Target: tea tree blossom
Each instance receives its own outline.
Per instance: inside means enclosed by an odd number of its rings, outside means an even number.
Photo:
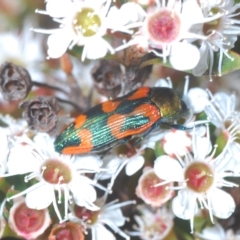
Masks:
[[[192,147],[192,154],[187,154],[184,158],[178,157],[178,160],[170,158],[169,156],[161,156],[156,159],[154,167],[155,172],[159,178],[164,179],[165,183],[174,182],[178,182],[179,186],[175,189],[180,189],[177,196],[173,199],[172,206],[173,213],[178,217],[184,219],[189,219],[190,221],[191,230],[193,231],[193,219],[198,207],[197,203],[198,201],[202,209],[204,206],[209,212],[211,220],[213,221],[213,215],[219,218],[228,218],[233,212],[235,208],[235,204],[233,198],[227,193],[220,189],[222,187],[233,187],[237,185],[224,179],[224,177],[231,176],[240,176],[230,171],[224,171],[221,167],[221,161],[225,161],[225,158],[230,157],[226,153],[228,145],[226,146],[222,153],[218,157],[214,159],[214,150],[210,155],[208,154],[212,150],[209,137],[209,133],[207,130],[207,137],[201,137],[194,135]],[[164,184],[164,183],[157,184],[156,186]]]
[[[193,75],[199,76],[205,73],[208,68],[210,77],[213,69],[214,59],[214,53],[219,51],[218,69],[218,73],[220,77],[222,74],[222,65],[223,57],[227,57],[233,61],[234,59],[228,54],[228,50],[233,48],[236,41],[237,41],[237,37],[240,33],[239,20],[235,17],[240,14],[235,12],[240,8],[239,3],[235,4],[234,0],[230,0],[226,1],[200,1],[204,16],[206,17],[214,15],[220,13],[221,16],[217,19],[207,22],[202,25],[201,34],[207,38],[200,40],[200,51],[201,57],[199,62],[197,66],[193,70]]]
[[[102,167],[107,170],[96,174],[95,179],[106,180],[106,179],[110,179],[110,183],[108,184],[108,188],[110,191],[118,175],[122,170],[125,166],[125,171],[126,175],[131,176],[134,174],[143,167],[145,161],[143,156],[141,155],[143,152],[141,147],[140,149],[138,149],[136,153],[129,157],[128,157],[124,155],[110,154],[107,156],[103,158],[103,165]]]
[[[29,30],[31,22],[24,22],[23,25],[24,26],[23,30],[19,33],[19,30],[15,29],[14,31],[9,31],[4,33],[0,33],[0,50],[1,54],[0,59],[0,63],[7,61],[21,66],[27,68],[32,78],[32,79],[40,81],[44,78],[44,74],[40,71],[43,69],[43,65],[44,56],[43,52],[41,48],[41,43],[42,37],[30,31]],[[5,47],[9,45],[12,47]]]
[[[226,231],[224,231],[223,227],[218,223],[217,223],[213,226],[204,228],[202,232],[200,233],[196,233],[196,236],[199,237],[200,240],[240,240],[240,235],[238,234],[234,234],[234,232],[230,229]]]
[[[135,203],[135,201],[128,201],[120,203],[117,203],[117,200],[109,203],[105,204],[107,195],[102,196],[104,197],[98,199],[95,203],[99,208],[99,211],[91,211],[85,208],[77,206],[73,206],[71,214],[69,214],[69,220],[73,222],[78,222],[83,225],[87,229],[91,229],[92,235],[92,240],[98,240],[103,239],[110,240],[115,239],[114,235],[103,225],[106,225],[116,233],[125,239],[130,240],[130,237],[119,228],[119,227],[123,226],[126,220],[122,213],[121,208],[122,207]]]
[[[24,239],[35,239],[45,231],[46,229],[51,223],[50,215],[49,214],[48,209],[43,209],[39,210],[33,209],[28,208],[25,203],[24,198],[21,197],[14,200],[14,203],[10,210],[8,219],[9,225],[14,232],[19,236],[24,237]]]
[[[119,28],[117,20],[115,25],[113,21],[108,20],[107,15],[112,0],[102,0],[96,1],[92,0],[80,1],[76,0],[72,1],[68,0],[63,0],[59,1],[51,0],[46,2],[46,11],[38,10],[37,13],[46,14],[52,17],[54,21],[60,23],[59,29],[48,30],[42,29],[32,29],[36,32],[50,34],[47,44],[48,46],[48,54],[50,58],[58,58],[64,54],[68,48],[72,49],[74,45],[83,46],[82,61],[86,58],[93,59],[104,57],[109,50],[113,55],[114,50],[108,42],[102,37],[107,33],[107,29],[111,29],[125,31],[121,25]]]
[[[52,140],[46,135],[39,134],[35,138],[35,142],[33,142],[27,138],[19,139],[19,144],[17,144],[11,149],[7,165],[8,167],[8,175],[22,174],[32,172],[24,178],[26,182],[34,178],[38,180],[38,183],[8,199],[9,200],[26,194],[26,199],[25,199],[27,207],[37,209],[47,208],[52,202],[60,222],[62,219],[57,204],[55,193],[56,190],[58,193],[58,203],[61,203],[62,191],[64,194],[65,218],[67,215],[67,210],[68,202],[73,198],[78,205],[93,210],[98,210],[98,207],[93,203],[96,199],[96,192],[93,186],[97,186],[101,188],[101,186],[83,174],[86,173],[92,173],[100,171],[99,165],[98,161],[92,163],[91,168],[87,168],[85,164],[80,167],[81,164],[73,158],[67,155],[65,156],[60,155],[53,150]],[[21,154],[21,161],[19,161],[19,154]]]
[[[154,172],[154,168],[146,167],[143,172],[143,173],[139,179],[138,184],[136,188],[136,195],[144,201],[145,203],[150,205],[154,207],[160,207],[170,199],[174,196],[174,192],[171,188],[173,187],[172,183],[166,184],[162,186],[154,186],[164,180],[159,179]]]
[[[205,111],[209,120],[217,127],[219,133],[218,138],[224,145],[228,142],[228,152],[230,153],[231,159],[224,162],[228,165],[224,167],[232,169],[236,172],[240,172],[240,163],[239,159],[240,145],[238,139],[240,128],[239,122],[240,112],[236,111],[236,96],[233,94],[230,95],[223,92],[219,92],[213,95],[209,92],[211,99],[206,106]]]
[[[173,214],[165,208],[158,209],[154,209],[156,210],[150,208],[146,205],[139,205],[137,208],[138,212],[139,210],[139,215],[135,215],[134,217],[138,225],[139,226],[135,226],[135,231],[133,231],[129,232],[129,235],[134,236],[139,236],[141,239],[146,240],[161,240],[166,238],[173,226]]]
[[[185,2],[169,0],[166,5],[166,1],[156,1],[157,6],[154,10],[150,9],[146,14],[146,18],[142,23],[141,29],[133,37],[129,42],[117,48],[116,50],[120,50],[133,45],[141,46],[146,49],[148,49],[148,52],[153,52],[155,55],[163,58],[164,64],[169,56],[170,62],[175,69],[184,70],[191,69],[195,67],[199,61],[200,57],[200,53],[197,47],[186,41],[182,41],[190,38],[195,39],[200,39],[203,37],[195,33],[190,30],[193,25],[197,23],[201,24],[201,23],[209,21],[219,17],[218,14],[209,18],[204,18],[200,8],[196,1],[183,1]],[[184,61],[181,60],[184,54]]]
[[[184,155],[191,150],[191,144],[192,142],[190,134],[186,131],[176,130],[177,129],[172,129],[165,135],[161,142],[163,149],[165,153],[174,158],[176,153],[178,156],[182,156]]]

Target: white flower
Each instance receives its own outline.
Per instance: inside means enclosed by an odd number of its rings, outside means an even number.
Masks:
[[[111,7],[108,14],[107,18],[109,23],[108,22],[108,27],[112,29],[113,31],[116,30],[128,33],[132,33],[133,32],[127,29],[129,29],[135,27],[139,25],[138,21],[142,21],[146,14],[145,12],[140,5],[137,4],[132,2],[128,2],[124,4],[123,4],[119,10],[116,6]]]
[[[18,140],[19,144],[16,144],[10,151],[7,165],[8,167],[8,175],[23,174],[30,172],[32,172],[24,178],[26,182],[33,178],[37,179],[39,182],[7,200],[26,194],[26,203],[29,208],[40,209],[47,208],[52,203],[59,219],[61,222],[62,218],[58,209],[54,191],[58,191],[58,202],[61,203],[61,194],[64,193],[65,218],[67,215],[67,210],[68,202],[73,197],[75,201],[79,206],[83,206],[92,210],[98,210],[98,207],[93,203],[96,199],[96,191],[93,186],[99,187],[106,190],[94,181],[84,175],[86,173],[93,173],[100,171],[99,166],[99,161],[91,161],[92,163],[91,167],[83,161],[82,164],[80,159],[76,159],[67,155],[66,156],[60,155],[53,150],[53,140],[48,137],[48,135],[40,134],[35,137],[34,142],[27,138],[21,138]],[[21,157],[21,161],[19,161],[19,154]]]
[[[6,135],[12,137],[16,136],[20,136],[24,135],[27,131],[27,122],[24,120],[20,118],[21,119],[15,119],[9,115],[4,115],[6,116],[0,115],[0,118],[3,123],[7,125],[7,127],[2,128]]]
[[[217,15],[212,18],[204,18],[197,1],[189,0],[183,2],[170,0],[166,5],[166,1],[156,1],[157,6],[155,10],[149,9],[145,19],[142,23],[140,31],[136,34],[133,37],[128,43],[124,44],[116,49],[117,51],[133,45],[138,45],[148,49],[148,52],[152,52],[157,56],[162,57],[165,63],[168,56],[170,61],[170,62],[174,68],[181,70],[186,70],[194,68],[200,60],[200,54],[198,48],[189,42],[181,40],[190,39],[201,39],[203,35],[198,35],[190,31],[190,29],[194,24],[209,21],[218,17]],[[161,49],[161,53],[157,51]]]
[[[163,144],[163,149],[165,153],[172,157],[176,156],[174,155],[177,154],[178,156],[182,156],[184,155],[191,150],[191,146],[192,140],[190,134],[186,131],[172,129],[165,135],[161,142],[162,146]]]
[[[10,31],[6,33],[0,33],[0,53],[1,51],[0,60],[0,64],[6,61],[14,63],[26,68],[27,68],[33,80],[42,80],[44,75],[41,71],[43,67],[42,61],[44,61],[44,57],[43,52],[40,46],[41,44],[41,39],[39,36],[35,36],[35,33],[29,31],[29,23],[23,23],[24,27],[22,31],[17,30],[13,31]]]
[[[201,6],[205,17],[212,16],[220,14],[219,18],[209,22],[206,22],[202,27],[199,34],[206,36],[206,39],[203,39],[200,46],[200,51],[201,57],[199,62],[197,66],[193,69],[193,73],[195,76],[199,76],[205,73],[208,68],[210,77],[211,76],[214,62],[214,52],[219,52],[218,69],[218,73],[220,77],[222,73],[222,64],[223,56],[228,57],[231,61],[235,60],[231,58],[228,53],[228,50],[234,47],[237,37],[240,33],[239,20],[235,18],[240,13],[234,13],[240,8],[240,4],[235,4],[233,0],[228,0],[226,1],[201,1]]]
[[[222,142],[228,142],[228,151],[231,157],[228,162],[226,160],[226,164],[225,168],[232,169],[236,172],[240,172],[240,160],[239,162],[240,145],[238,140],[238,136],[240,132],[240,126],[239,122],[240,112],[235,111],[236,105],[236,98],[234,94],[229,95],[223,92],[219,92],[212,96],[210,92],[211,99],[206,106],[205,110],[207,117],[218,129],[218,134],[220,130],[219,136]]]
[[[173,214],[165,208],[154,210],[149,209],[146,205],[139,205],[137,208],[140,214],[140,216],[135,215],[134,217],[138,225],[135,228],[136,231],[128,233],[130,234],[128,235],[135,236],[139,236],[141,239],[146,240],[160,240],[165,239],[165,238],[169,233],[173,226]]]
[[[185,102],[189,108],[190,109],[195,113],[199,113],[203,111],[205,107],[208,103],[209,96],[208,95],[207,91],[206,91],[201,88],[195,87],[197,88],[192,88],[188,90],[187,94],[183,97]]]
[[[88,229],[91,229],[92,235],[92,240],[101,240],[103,239],[108,240],[112,240],[116,239],[114,236],[104,225],[106,225],[116,233],[117,233],[122,237],[128,240],[130,240],[130,237],[122,231],[119,227],[123,226],[127,218],[124,217],[120,208],[135,203],[135,201],[128,201],[120,203],[115,203],[118,201],[115,201],[105,204],[106,199],[107,195],[105,195],[96,201],[96,205],[99,206],[100,211],[92,211],[76,206],[72,208],[72,212],[69,215],[69,220],[75,222],[79,222]]]
[[[61,24],[59,29],[48,30],[40,29],[33,29],[36,32],[51,34],[48,38],[48,54],[50,58],[57,58],[63,55],[69,47],[70,50],[75,45],[83,46],[82,61],[86,58],[93,59],[104,57],[109,50],[113,55],[114,51],[107,41],[102,38],[105,35],[108,28],[114,28],[114,30],[118,30],[118,23],[114,24],[114,22],[109,22],[107,18],[107,13],[112,0],[97,0],[99,1],[89,0],[84,1],[78,0],[49,0],[46,4],[46,11],[38,11],[38,13],[46,14],[54,18],[53,20]]]
[[[49,214],[48,209],[43,209],[39,210],[33,209],[28,208],[25,203],[24,198],[21,197],[14,200],[14,203],[9,212],[9,214],[8,223],[12,230],[19,236],[24,237],[24,239],[35,239],[40,235],[48,228],[51,223],[51,219]]]
[[[125,166],[127,167],[125,169],[126,175],[131,176],[137,172],[141,167],[143,167],[145,161],[143,156],[141,156],[143,150],[139,149],[133,156],[129,157],[122,155],[118,155],[110,154],[103,158],[103,165],[102,167],[107,170],[106,171],[96,174],[95,179],[105,180],[106,179],[110,179],[110,183],[108,184],[108,188],[110,191],[113,185],[114,185],[114,181],[115,181],[118,175]]]
[[[136,188],[136,195],[140,198],[147,204],[151,205],[153,207],[159,207],[163,206],[166,202],[174,196],[174,191],[170,188],[173,186],[171,182],[168,187],[168,183],[163,186],[155,186],[156,183],[161,183],[159,182],[164,181],[158,177],[154,172],[154,169],[150,167],[146,167],[143,169],[143,173],[141,176],[138,181],[138,184]]]
[[[202,240],[240,240],[240,235],[235,235],[231,229],[230,229],[225,232],[222,226],[218,223],[215,224],[215,225],[211,227],[207,227],[203,229],[202,233],[197,233],[196,236],[197,236]]]
[[[184,159],[178,157],[178,160],[170,158],[169,156],[161,156],[156,159],[154,167],[155,172],[159,178],[164,179],[165,183],[174,182],[178,182],[179,186],[175,189],[180,189],[177,196],[173,199],[172,206],[173,213],[178,217],[184,219],[190,219],[191,230],[193,231],[193,219],[198,207],[197,202],[200,203],[201,208],[205,207],[209,212],[211,220],[213,221],[213,215],[219,218],[228,218],[233,212],[235,208],[235,204],[233,198],[227,193],[220,189],[222,187],[232,187],[237,185],[224,179],[224,177],[231,176],[238,176],[229,171],[222,170],[221,163],[229,155],[225,154],[227,147],[224,150],[217,158],[213,158],[215,152],[214,150],[210,156],[209,153],[211,150],[211,145],[209,137],[209,129],[207,132],[207,137],[200,137],[194,134],[192,148],[193,155],[187,154]]]

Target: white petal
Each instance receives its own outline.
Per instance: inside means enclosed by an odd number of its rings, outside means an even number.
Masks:
[[[225,219],[227,218],[234,212],[235,208],[235,203],[231,195],[227,193],[220,189],[215,188],[210,194],[209,199],[209,200],[211,203],[211,205],[213,213],[216,217]]]
[[[89,59],[98,59],[104,57],[107,53],[110,45],[102,38],[100,37],[92,40],[87,41],[84,48],[86,48],[86,57]]]
[[[215,94],[214,95],[214,102],[216,102],[218,107],[220,107],[220,111],[226,115],[235,111],[236,99],[234,94],[230,95],[223,92],[219,92]]]
[[[73,194],[73,196],[77,205],[86,207],[87,208],[93,211],[95,211],[99,209],[94,203],[97,197],[96,191],[93,186],[90,185],[83,182],[75,182],[75,184],[70,187]],[[79,187],[80,186],[82,187]]]
[[[221,225],[219,223],[215,223],[215,225],[211,227],[208,227],[204,228],[201,234],[197,234],[197,236],[201,237],[201,239],[212,240],[223,240],[227,239],[226,236],[225,232]]]
[[[54,198],[54,192],[53,187],[48,184],[43,185],[35,189],[28,193],[27,194],[25,199],[27,207],[34,209],[38,209],[38,210],[46,208],[51,204]]]
[[[109,211],[106,207],[106,209],[103,209],[105,210],[101,212],[101,219],[103,219],[104,218],[109,220],[117,226],[123,226],[126,220],[126,219],[123,215],[121,209],[113,209],[115,210],[111,209]]]
[[[200,137],[196,135],[194,138],[193,144],[195,144],[195,147],[193,147],[194,157],[195,158],[199,160],[203,160],[208,155],[212,148],[211,141],[206,137]]]
[[[179,163],[176,159],[173,159],[166,155],[165,155],[157,158],[154,163],[154,170],[157,176],[162,179],[165,180],[177,181],[181,181],[184,180],[183,171],[183,169]]]
[[[172,209],[174,214],[179,218],[187,220],[193,218],[193,217],[197,211],[196,196],[196,195],[192,193],[187,190],[180,190],[178,196],[175,197],[172,202]]]
[[[94,238],[93,236],[92,239],[98,240],[102,239],[109,240],[116,240],[116,239],[112,233],[108,230],[101,224],[95,224],[92,228],[92,235],[96,237]]]
[[[191,108],[194,112],[195,113],[199,113],[203,111],[205,107],[208,102],[208,93],[204,90],[201,88],[192,88],[188,91],[187,96],[187,103],[190,109]]]
[[[16,145],[15,147],[11,148],[11,150],[9,154],[7,165],[8,171],[10,174],[22,174],[30,172],[38,171],[40,166],[41,162],[40,158],[33,154],[33,149],[31,146],[27,145],[23,146],[24,145]]]
[[[201,8],[199,5],[198,1],[189,0],[185,0],[182,5],[181,13],[182,13],[181,15],[188,21],[187,24],[191,25],[195,23],[201,23],[202,19],[204,18],[202,9]],[[191,22],[190,20],[191,18]]]
[[[171,52],[169,58],[171,64],[174,69],[181,70],[181,71],[193,69],[198,63],[200,58],[200,53],[197,47],[191,44],[184,42],[178,42],[173,44]]]
[[[54,58],[58,58],[62,56],[66,51],[68,47],[73,39],[72,34],[68,31],[64,29],[60,29],[57,33],[51,34],[48,38],[47,42],[48,48],[48,53],[49,57]]]
[[[126,166],[126,174],[129,176],[133,175],[135,173],[143,166],[144,162],[144,158],[142,156],[139,156],[132,158],[128,163]]]
[[[127,22],[125,19],[126,23],[141,21],[142,21],[146,14],[142,7],[138,4],[132,2],[128,2],[128,3],[123,4],[120,9],[122,17],[128,20]]]
[[[207,70],[209,66],[210,59],[209,58],[209,51],[207,46],[204,42],[204,40],[201,45],[199,50],[200,52],[200,59],[198,63],[192,71],[193,75],[196,76],[202,76]]]
[[[118,27],[122,27],[123,26],[128,22],[128,18],[125,18],[121,17],[121,13],[119,9],[115,6],[111,7],[107,16],[107,24],[108,28],[115,30],[116,29],[117,31]]]

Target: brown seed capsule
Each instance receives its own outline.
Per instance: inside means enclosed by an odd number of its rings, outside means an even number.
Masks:
[[[1,65],[0,70],[0,90],[3,94],[3,98],[8,101],[15,101],[24,99],[28,94],[31,89],[32,85],[31,77],[26,69],[16,65],[8,62],[5,62]]]
[[[100,60],[96,66],[92,69],[92,73],[91,74],[95,83],[95,86],[99,93],[106,96],[107,97],[116,97],[119,93],[121,91],[123,78],[123,74],[119,63],[115,61],[104,60]]]
[[[26,101],[20,104],[20,106],[23,110],[23,118],[27,121],[30,128],[37,131],[49,133],[51,135],[55,135],[56,131],[56,125],[58,120],[57,113],[59,111],[59,107],[57,101],[55,97],[40,96],[36,98]]]

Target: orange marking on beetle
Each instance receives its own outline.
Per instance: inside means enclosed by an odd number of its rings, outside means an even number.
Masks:
[[[142,133],[148,129],[157,121],[161,118],[160,112],[159,111],[157,107],[151,104],[143,104],[138,107],[131,113],[127,114],[115,114],[111,116],[109,116],[108,121],[107,123],[110,129],[113,136],[118,139],[121,139],[125,137]],[[124,124],[127,117],[133,116],[135,115],[141,115],[149,118],[149,122],[136,129],[129,129],[125,131],[121,131],[122,127]]]
[[[147,97],[150,91],[150,88],[148,87],[142,87],[140,88],[126,99],[130,100],[134,100],[142,98]]]
[[[93,147],[92,142],[92,134],[90,130],[86,129],[83,129],[77,132],[78,137],[81,139],[81,142],[79,146],[80,150],[83,149],[85,153],[86,152],[90,152]]]
[[[90,152],[93,148],[92,141],[91,143],[92,136],[92,132],[87,129],[83,129],[77,132],[78,137],[81,139],[81,142],[79,146],[75,146],[65,147],[62,151],[63,154],[82,154]]]
[[[112,101],[110,100],[102,103],[102,109],[105,113],[109,113],[112,112],[117,109],[117,108],[121,102],[117,101]]]
[[[108,127],[110,128],[111,132],[115,138],[120,139],[122,138],[119,133],[120,133],[121,128],[125,121],[125,119],[127,115],[121,114],[116,114],[109,116],[107,123]]]
[[[87,120],[87,116],[83,114],[80,115],[74,120],[75,124],[74,128],[75,126],[75,130],[76,129],[80,128],[86,121]]]

